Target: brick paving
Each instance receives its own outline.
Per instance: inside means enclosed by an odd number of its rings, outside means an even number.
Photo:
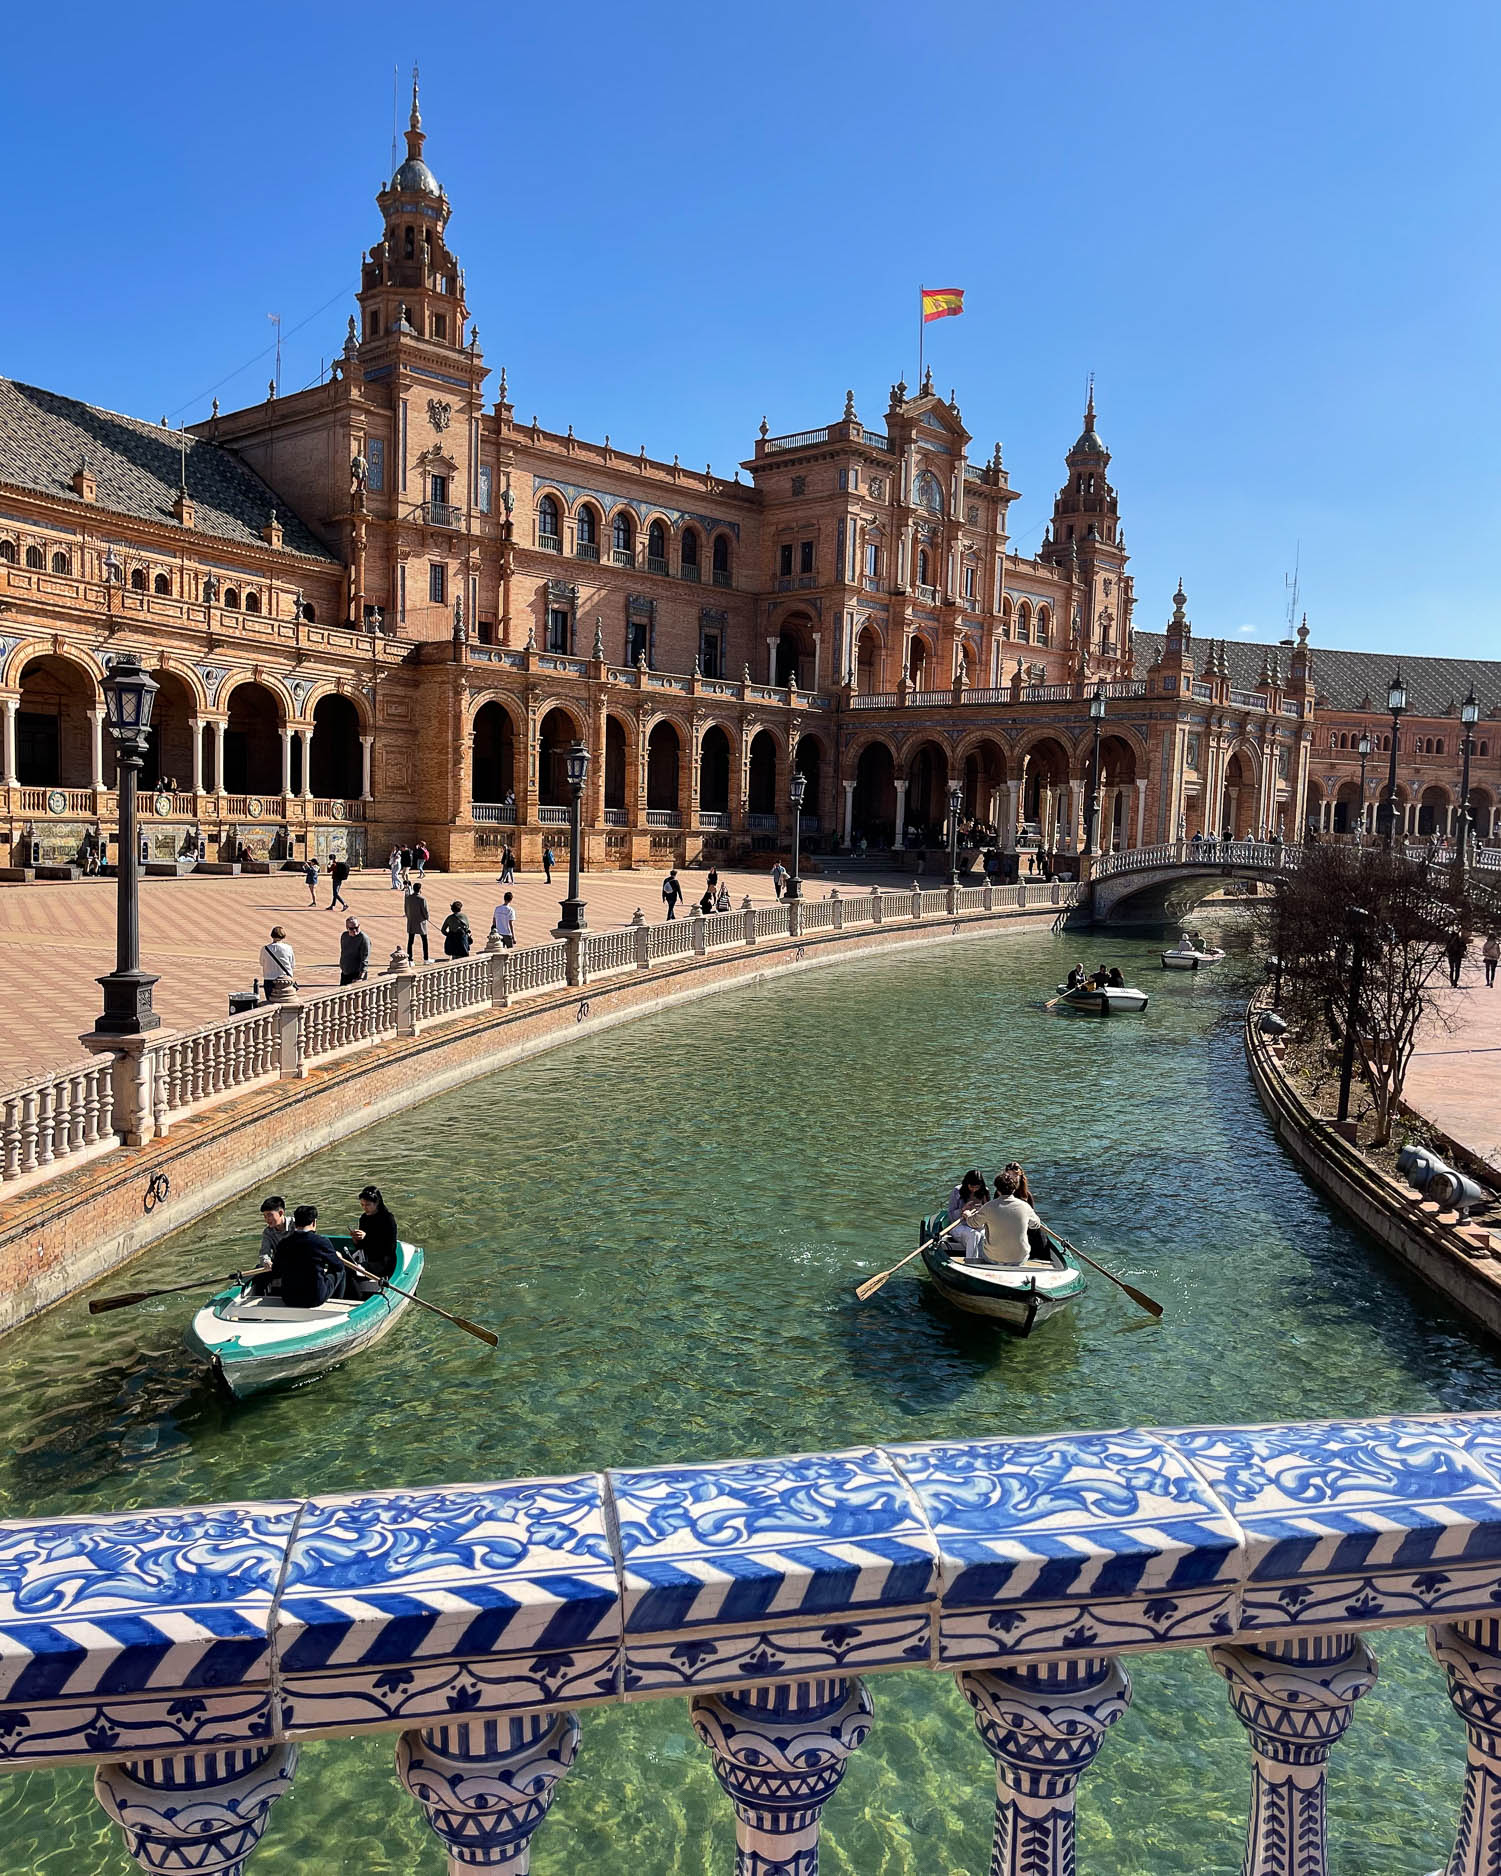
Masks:
[[[185,1029],[225,1017],[229,991],[251,987],[260,948],[275,923],[283,925],[297,957],[299,981],[307,988],[336,986],[338,940],[345,914],[328,910],[330,889],[326,873],[320,881],[318,910],[311,909],[301,874],[276,873],[269,876],[148,878],[141,881],[142,963],[160,976],[154,998],[165,1025]],[[94,980],[114,963],[116,887],[112,879],[0,886],[0,1087],[83,1057],[78,1037],[89,1028],[102,996]],[[638,905],[651,922],[662,918],[661,873],[642,871],[589,874],[582,885],[591,930],[627,924]],[[402,901],[384,870],[359,872],[345,884],[344,895],[372,941],[372,971],[382,968],[396,944],[406,945]],[[429,874],[426,887],[434,958],[442,958],[438,927],[455,898],[462,900],[480,945],[502,891],[493,874]],[[568,884],[564,867],[547,887],[540,872],[518,874],[514,887],[519,943],[547,940]],[[833,883],[867,891],[871,884],[910,885],[912,877],[861,873],[848,882],[830,873],[804,879],[809,897],[823,897]],[[737,909],[747,891],[757,905],[773,902],[768,874],[728,870],[724,873]],[[704,872],[684,870],[679,876],[694,899],[703,890]]]
[[[1458,992],[1445,991],[1457,1018],[1457,1026],[1447,1033],[1435,1028],[1421,1039],[1407,1076],[1405,1098],[1409,1104],[1501,1173],[1501,983],[1487,991],[1477,943],[1466,965]]]

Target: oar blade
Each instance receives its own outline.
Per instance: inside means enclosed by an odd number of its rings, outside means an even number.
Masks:
[[[89,1299],[88,1310],[91,1315],[97,1315],[137,1304],[146,1299],[153,1292],[134,1292],[107,1298]]]
[[[496,1333],[460,1316],[454,1315],[448,1319],[494,1348],[499,1346],[500,1338]]]
[[[890,1269],[882,1272],[858,1285],[855,1291],[857,1299],[863,1301],[867,1300],[881,1289],[893,1273]]]
[[[1155,1318],[1160,1319],[1164,1313],[1164,1306],[1134,1287],[1121,1281],[1121,1287],[1132,1301]]]

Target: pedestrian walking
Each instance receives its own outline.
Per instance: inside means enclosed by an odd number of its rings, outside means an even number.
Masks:
[[[419,840],[414,850],[414,865],[419,887],[425,878],[425,872],[430,859],[430,851],[425,842]]]
[[[357,919],[348,917],[340,937],[339,967],[341,985],[349,985],[364,980],[368,973],[370,942],[368,936],[364,934]]]
[[[544,871],[545,883],[551,884],[552,872],[555,862],[555,857],[551,846],[549,842],[543,847],[542,862]]]
[[[317,892],[320,875],[320,864],[315,854],[310,854],[304,863],[303,872],[304,881],[308,889],[310,906],[317,906]]]
[[[1498,962],[1501,961],[1501,937],[1493,928],[1489,933],[1482,948],[1482,956],[1485,972],[1485,983],[1487,988],[1494,988]]]
[[[1449,967],[1451,987],[1460,985],[1462,968],[1467,949],[1467,942],[1462,932],[1457,931],[1451,934],[1445,945],[1445,953]]]
[[[778,857],[772,869],[771,876],[775,898],[780,902],[788,875],[786,869]]]
[[[391,882],[391,891],[402,891],[403,858],[401,850],[398,846],[393,845],[388,858],[388,864]]]
[[[510,884],[514,882],[514,877],[516,858],[513,850],[508,841],[503,847],[499,879],[501,884]]]
[[[665,915],[668,921],[674,920],[676,915],[676,906],[684,897],[683,889],[677,875],[677,868],[672,868],[662,884],[662,897],[667,909]]]
[[[349,874],[350,869],[347,861],[341,854],[332,855],[329,872],[332,894],[329,909],[341,907],[348,911],[348,904],[342,893],[342,886]]]
[[[516,942],[515,927],[515,916],[512,893],[508,891],[503,896],[502,903],[495,908],[493,916],[493,928],[499,937],[503,947],[507,949],[514,948]]]
[[[424,963],[430,961],[428,934],[429,924],[429,909],[418,880],[412,881],[404,902],[408,960],[412,961],[416,939],[420,938],[423,947]]]
[[[452,901],[450,912],[440,928],[444,943],[444,955],[455,960],[468,957],[472,948],[472,933],[469,920],[463,911],[462,901]]]

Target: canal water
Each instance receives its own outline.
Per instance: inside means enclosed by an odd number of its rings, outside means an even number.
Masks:
[[[1161,972],[1156,941],[1015,935],[860,961],[663,1012],[448,1094],[311,1160],[273,1183],[338,1227],[372,1178],[429,1256],[427,1294],[504,1332],[497,1354],[428,1316],[408,1321],[372,1355],[303,1389],[237,1407],[219,1398],[182,1346],[191,1297],[92,1319],[74,1302],[6,1340],[0,1386],[0,1515],[12,1517],[445,1482],[945,1436],[1497,1406],[1496,1355],[1397,1273],[1303,1182],[1273,1140],[1249,1085],[1233,1016],[1249,975],[1244,933],[1226,916],[1227,965],[1202,977]],[[1080,1869],[1118,1876],[1236,1876],[1248,1790],[1249,1748],[1202,1654],[1132,1658],[1135,1699],[1080,1788]],[[987,1867],[994,1773],[951,1677],[915,1672],[872,1677],[877,1722],[826,1814],[823,1868],[833,1876],[955,1876]],[[730,1868],[732,1819],[680,1700],[585,1712],[582,1750],[534,1847],[537,1876],[621,1867],[666,1874]],[[1073,1314],[1014,1344],[946,1315],[912,1265],[863,1306],[853,1285],[913,1247],[917,1222],[969,1164],[990,1171],[1011,1157],[1026,1165],[1043,1215],[1167,1306],[1154,1326],[1100,1278]],[[1335,1758],[1331,1796],[1333,1867],[1346,1876],[1415,1876],[1444,1862],[1460,1790],[1464,1739],[1417,1632],[1373,1635],[1382,1673]],[[442,1848],[393,1779],[391,1737],[311,1744],[251,1866],[258,1876],[441,1872]],[[0,1871],[99,1876],[132,1868],[79,1773],[0,1776]],[[178,1235],[106,1288],[146,1287],[246,1262],[258,1227],[255,1194]],[[1100,1023],[1039,1008],[1075,957],[1116,959],[1153,994],[1146,1017]]]

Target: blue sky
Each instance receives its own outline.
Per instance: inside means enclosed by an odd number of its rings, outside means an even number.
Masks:
[[[389,165],[392,68],[420,61],[429,158],[455,206],[451,227],[488,363],[506,365],[519,415],[728,473],[750,451],[763,412],[776,432],[836,420],[849,386],[864,419],[878,420],[893,379],[915,375],[917,285],[964,286],[966,315],[928,329],[937,388],[955,387],[978,454],[1001,438],[1014,486],[1016,546],[1036,549],[1092,370],[1137,582],[1139,627],[1160,627],[1181,573],[1199,634],[1279,638],[1295,549],[1315,643],[1501,656],[1490,564],[1497,546],[1498,119],[1488,92],[1501,50],[1501,9],[1469,0],[1428,11],[1385,4],[1016,4],[668,6],[293,8],[69,7],[18,12],[8,26],[12,219],[0,371],[142,416],[192,420],[264,395],[271,311],[284,316],[283,387],[310,382],[341,343],[360,254],[380,233],[373,195]]]

